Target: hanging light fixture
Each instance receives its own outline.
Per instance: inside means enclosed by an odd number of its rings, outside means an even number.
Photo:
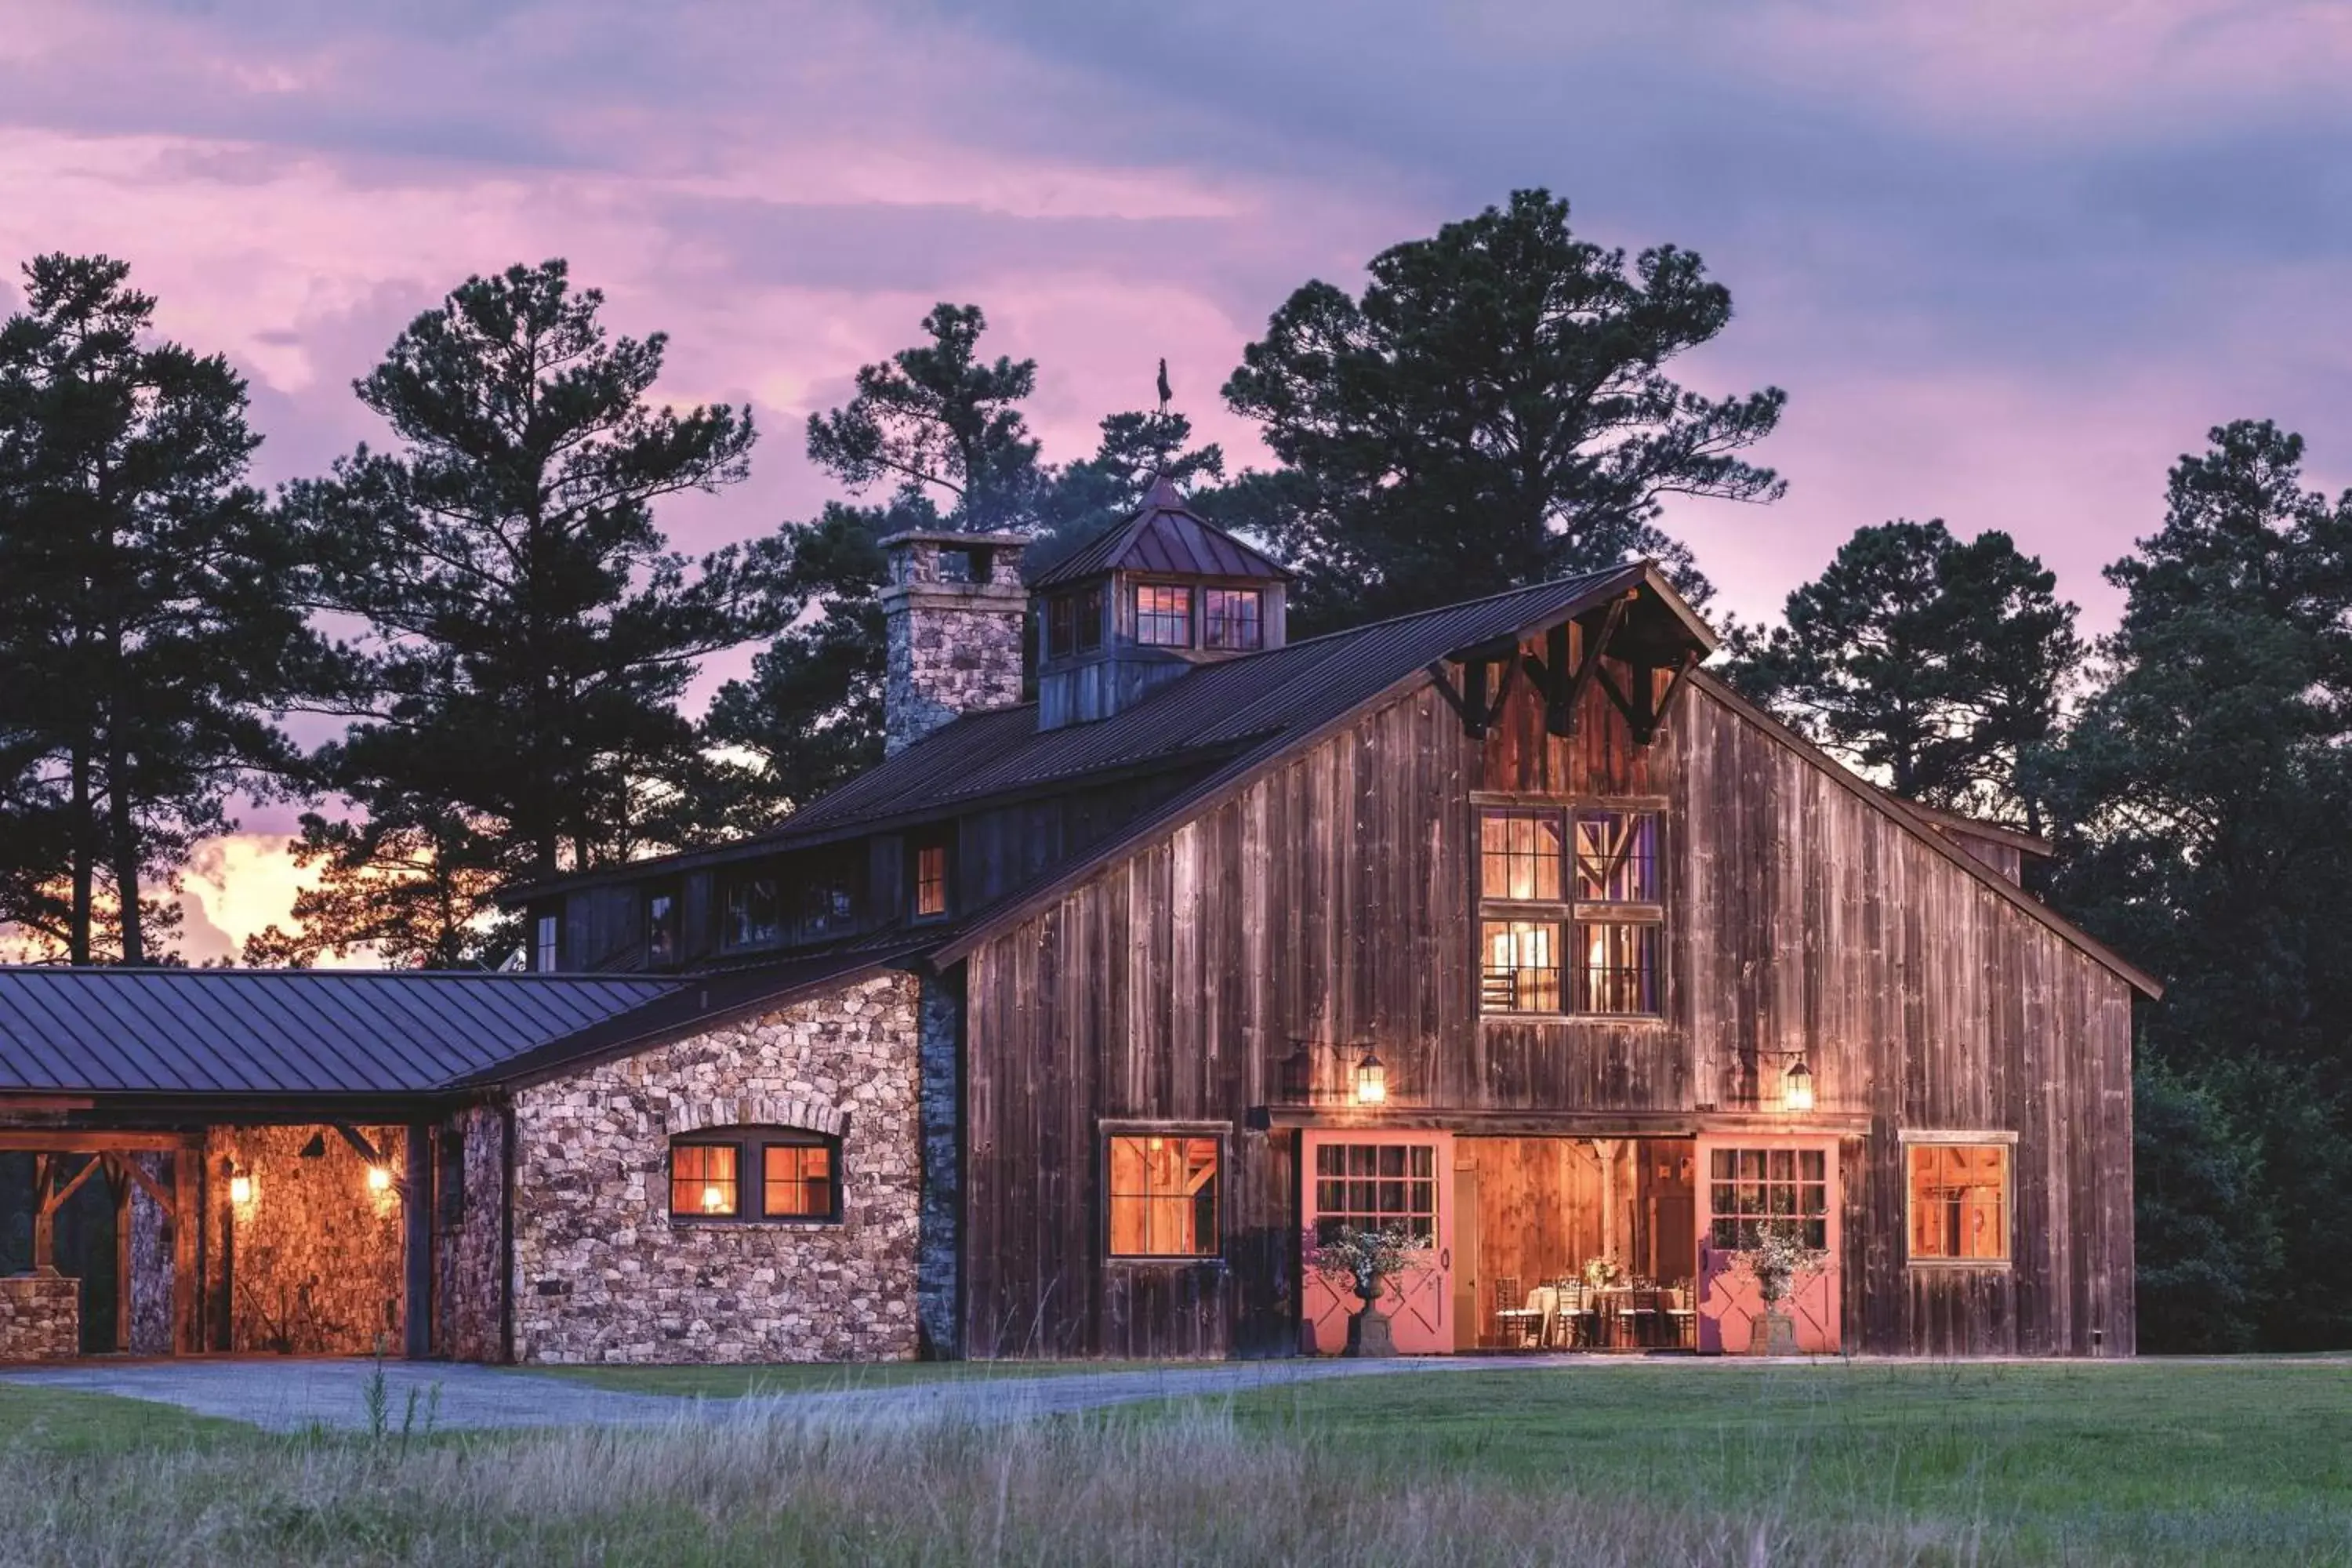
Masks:
[[[1385,1067],[1369,1047],[1357,1067],[1355,1075],[1356,1099],[1359,1105],[1372,1106],[1385,1103],[1387,1097]]]
[[[1811,1111],[1815,1104],[1812,1074],[1801,1054],[1785,1071],[1783,1082],[1783,1109],[1789,1112],[1801,1114]]]

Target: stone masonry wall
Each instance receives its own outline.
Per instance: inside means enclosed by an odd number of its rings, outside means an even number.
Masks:
[[[504,1118],[497,1109],[482,1105],[457,1113],[437,1130],[434,1233],[436,1260],[434,1349],[436,1353],[469,1361],[497,1361],[504,1356],[501,1289],[505,1181]]]
[[[79,1354],[79,1281],[49,1269],[0,1277],[0,1363],[72,1359]]]
[[[886,751],[892,754],[964,712],[1007,707],[1023,700],[1027,597],[1017,573],[1021,542],[996,535],[969,536],[992,551],[992,572],[986,582],[951,581],[941,575],[940,537],[907,534],[890,546],[890,581],[880,595],[886,623]]]
[[[217,1300],[226,1266],[227,1350],[364,1355],[382,1343],[395,1355],[403,1346],[404,1242],[402,1202],[396,1191],[370,1188],[367,1162],[331,1126],[295,1126],[214,1129],[205,1152],[212,1178],[206,1289]],[[405,1131],[397,1126],[360,1129],[396,1176],[404,1168]],[[248,1202],[236,1204],[226,1161],[252,1183]],[[307,1158],[301,1152],[316,1137],[321,1152]]]
[[[516,1093],[513,1309],[516,1360],[527,1363],[722,1363],[910,1359],[917,1352],[916,1268],[921,1159],[918,1095],[918,984],[913,976],[892,973],[731,1026],[597,1066]],[[803,1127],[841,1136],[841,1221],[837,1225],[672,1219],[667,1204],[668,1148],[673,1134],[748,1124]]]

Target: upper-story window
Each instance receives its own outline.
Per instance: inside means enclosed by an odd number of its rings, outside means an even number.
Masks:
[[[948,844],[940,839],[917,840],[914,850],[912,912],[917,920],[943,919],[950,911],[950,856]]]
[[[855,899],[847,879],[835,871],[821,871],[803,887],[797,933],[802,941],[814,941],[842,934],[851,927],[855,912]]]
[[[534,932],[533,968],[540,973],[553,973],[560,967],[560,917],[553,914],[542,914],[536,919]]]
[[[1263,647],[1262,596],[1257,590],[1204,589],[1202,599],[1202,646],[1210,649],[1256,650]]]
[[[1136,589],[1138,642],[1146,646],[1189,647],[1192,642],[1191,616],[1192,589],[1184,585],[1142,584]]]
[[[1097,583],[1082,590],[1077,596],[1075,634],[1075,651],[1084,653],[1097,651],[1102,645],[1104,630],[1105,587]]]
[[[722,942],[726,948],[736,949],[772,945],[782,940],[782,920],[776,877],[772,872],[738,873],[726,879],[723,896]]]
[[[1060,657],[1075,652],[1076,605],[1076,595],[1066,593],[1052,595],[1046,602],[1046,651],[1048,657]]]
[[[648,892],[646,904],[646,950],[648,967],[666,968],[677,964],[679,954],[679,905],[677,894],[668,888]]]
[[[1481,1006],[1487,1014],[1565,1013],[1645,1016],[1660,1012],[1661,880],[1658,816],[1653,811],[1604,807],[1576,810],[1515,806],[1485,809],[1480,819]]]

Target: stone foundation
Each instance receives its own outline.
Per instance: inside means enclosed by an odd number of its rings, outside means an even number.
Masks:
[[[722,1363],[910,1359],[917,1352],[916,1268],[921,1162],[918,1075],[918,984],[913,976],[891,973],[736,1025],[620,1058],[516,1092],[514,1106],[514,1355],[525,1363]],[[841,1218],[837,1224],[776,1224],[672,1219],[667,1191],[669,1139],[677,1133],[740,1124],[793,1125],[841,1136]]]
[[[72,1359],[79,1354],[79,1281],[47,1269],[0,1277],[0,1363]]]

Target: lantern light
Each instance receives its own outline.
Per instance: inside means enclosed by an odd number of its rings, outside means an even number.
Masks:
[[[367,1173],[367,1185],[371,1191],[381,1194],[389,1191],[393,1185],[393,1175],[388,1167],[379,1164],[369,1166]]]
[[[1786,1071],[1783,1083],[1783,1109],[1793,1113],[1810,1112],[1814,1107],[1814,1094],[1811,1072],[1801,1055]]]
[[[233,1203],[239,1205],[248,1205],[254,1196],[251,1180],[247,1175],[232,1175],[229,1184],[229,1194]]]
[[[1384,1065],[1369,1047],[1356,1069],[1356,1099],[1359,1104],[1368,1106],[1383,1104],[1387,1098]]]

